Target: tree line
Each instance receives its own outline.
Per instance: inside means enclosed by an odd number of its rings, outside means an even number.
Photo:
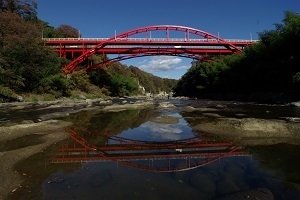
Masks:
[[[300,14],[290,11],[286,11],[281,24],[275,24],[275,30],[266,30],[259,33],[260,41],[246,48],[242,53],[214,58],[207,62],[198,61],[183,75],[174,89],[176,95],[180,95],[192,97],[241,98],[266,101],[289,100],[294,100],[299,99],[300,83]]]
[[[0,101],[12,101],[17,100],[20,95],[30,95],[35,94],[50,97],[48,98],[73,97],[80,93],[84,93],[94,97],[100,97],[104,95],[121,96],[128,95],[140,94],[140,89],[139,85],[146,84],[147,90],[150,92],[156,93],[162,90],[170,90],[175,84],[176,80],[167,80],[156,77],[147,73],[136,70],[132,70],[120,63],[115,63],[104,69],[88,72],[82,69],[86,66],[83,66],[73,73],[67,76],[62,74],[62,66],[71,61],[66,58],[61,58],[48,47],[45,46],[42,37],[47,38],[51,38],[80,37],[78,29],[64,23],[56,28],[37,18],[37,4],[35,0],[0,0]],[[99,55],[94,55],[90,60],[95,63],[100,62],[103,58]],[[156,85],[157,81],[161,85]]]

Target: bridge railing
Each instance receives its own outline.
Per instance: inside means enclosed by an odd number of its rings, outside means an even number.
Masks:
[[[152,41],[165,42],[172,41],[176,42],[181,41],[181,42],[185,41],[196,42],[219,42],[219,40],[217,39],[194,39],[188,38],[190,39],[184,38],[115,38],[116,41],[139,41],[143,42],[148,41]],[[48,41],[99,41],[99,42],[108,40],[110,38],[43,38],[43,40]],[[236,39],[224,39],[225,41],[230,42],[257,42],[260,40],[254,40]]]
[[[133,48],[142,48],[155,49],[158,47],[148,46],[130,45],[108,45],[104,48],[108,49],[112,49]],[[193,49],[226,49],[226,47],[222,46],[174,46],[172,47],[178,49],[184,48]],[[81,48],[89,49],[95,47],[92,45],[84,45],[86,46],[78,45],[67,45],[63,47],[65,48],[63,49],[83,49]],[[59,49],[61,47],[57,45],[55,46],[51,46],[51,48],[55,48]],[[168,46],[165,47],[168,48],[173,48],[169,46]],[[162,48],[161,46],[160,48]]]

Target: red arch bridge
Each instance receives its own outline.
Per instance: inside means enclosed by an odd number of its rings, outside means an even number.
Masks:
[[[43,38],[46,45],[51,47],[54,51],[59,53],[60,57],[66,57],[72,60],[69,64],[65,66],[66,73],[70,73],[83,63],[87,62],[87,69],[91,69],[93,70],[105,67],[110,63],[143,56],[165,55],[185,57],[198,60],[210,58],[210,56],[235,54],[243,51],[246,46],[253,44],[254,40],[223,39],[218,36],[212,34],[201,30],[189,27],[173,25],[157,25],[155,26],[150,26],[134,29],[114,36],[109,38]],[[117,55],[116,57],[107,59],[99,63],[89,63],[89,58],[95,54],[112,54]],[[154,37],[155,35],[160,37]]]
[[[243,151],[243,149],[229,142],[218,142],[203,140],[196,137],[183,140],[164,142],[158,142],[140,141],[123,138],[114,135],[110,135],[104,132],[99,133],[96,131],[80,131],[72,129],[69,129],[70,139],[57,153],[51,160],[52,163],[94,162],[108,162],[112,161],[132,168],[158,172],[172,172],[188,170],[203,166],[219,160],[225,157],[242,156],[248,156],[247,152]],[[99,137],[106,138],[104,143],[98,144]]]

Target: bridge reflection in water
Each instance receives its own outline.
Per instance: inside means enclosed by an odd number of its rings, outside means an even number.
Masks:
[[[225,157],[242,156],[249,155],[242,148],[237,146],[230,142],[218,142],[206,140],[197,137],[181,140],[164,142],[146,141],[133,140],[119,137],[116,135],[109,135],[108,133],[95,131],[80,131],[72,129],[67,130],[70,134],[70,139],[67,144],[63,145],[54,158],[50,159],[52,163],[86,162],[106,162],[113,161],[120,164],[134,168],[139,169],[158,172],[174,172],[188,170],[206,165],[219,160]],[[98,138],[103,138],[106,140],[100,144],[93,144],[101,140]]]

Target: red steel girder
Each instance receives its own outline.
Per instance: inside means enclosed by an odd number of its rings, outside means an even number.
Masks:
[[[126,55],[118,56],[118,57],[103,61],[103,62],[95,64],[96,65],[89,66],[85,69],[88,70],[94,70],[101,69],[112,63],[118,62],[124,60],[141,57],[152,56],[156,56],[165,55],[182,57],[194,59],[201,59],[197,57],[200,55],[189,54],[185,54],[177,53],[179,54],[167,52],[146,52],[148,53],[139,54],[141,53],[136,54]],[[204,56],[203,58],[205,58]]]
[[[141,53],[145,53],[153,51],[169,53],[171,52],[176,53],[181,53],[188,52],[201,55],[201,54],[220,55],[227,55],[232,54],[232,51],[228,49],[222,49],[202,48],[152,48],[147,48],[137,47],[135,48],[107,48],[99,49],[94,53],[97,54],[128,54]],[[84,51],[81,49],[73,48],[69,48],[61,51],[59,49],[55,50],[53,51],[55,52],[72,53],[81,53]]]
[[[106,45],[116,45],[114,46],[123,45],[149,45],[147,46],[153,45],[151,46],[158,45],[165,45],[172,46],[176,45],[189,46],[223,46],[229,43],[230,43],[238,47],[242,47],[247,46],[252,44],[254,42],[244,41],[227,41],[207,40],[199,41],[201,40],[195,40],[189,41],[179,40],[173,39],[175,40],[160,40],[159,38],[154,40],[150,40],[150,41],[143,38],[139,38],[134,40],[114,40],[110,41],[96,40],[87,40],[83,39],[77,40],[61,40],[57,38],[59,40],[51,40],[51,38],[48,39],[50,40],[44,39],[47,46],[53,47],[61,45],[62,46],[91,46],[99,44],[99,42],[106,42]]]
[[[111,58],[95,65],[87,67],[88,70],[93,70],[105,67],[106,66],[111,63],[120,61],[133,58],[146,56],[165,55],[184,57],[194,59],[200,59],[204,57],[216,55],[227,55],[231,54],[231,51],[227,49],[196,49],[174,48],[134,48],[130,49],[122,48],[102,48],[104,49],[100,49],[94,54],[117,54],[119,55],[115,58]],[[73,50],[73,49],[68,50],[70,51],[66,51],[59,53],[62,54],[72,53],[72,55],[82,52],[81,50],[77,49]]]
[[[241,151],[239,147],[235,146],[231,143],[222,143],[205,141],[198,138],[192,138],[183,140],[167,142],[154,142],[140,141],[123,138],[116,136],[112,136],[106,133],[101,133],[102,136],[121,142],[118,144],[105,144],[101,146],[97,146],[89,143],[84,137],[80,135],[74,130],[69,130],[70,136],[74,142],[74,144],[63,145],[58,157],[52,159],[52,162],[71,162],[94,161],[113,161],[124,165],[130,167],[145,170],[160,172],[172,172],[186,170],[209,164],[227,156],[235,156],[246,155],[246,152]],[[171,166],[171,161],[175,159],[186,160],[186,163],[179,166]],[[153,165],[154,160],[162,160],[162,159],[167,161],[167,165],[158,165],[160,166]],[[136,160],[143,160],[148,161],[148,165],[137,163]],[[87,132],[91,137],[91,132],[87,131]],[[175,151],[163,151],[172,149]],[[212,147],[211,151],[208,150]]]
[[[216,40],[221,43],[223,44],[223,46],[235,53],[243,51],[230,42],[227,41],[219,37],[204,31],[197,29],[189,27],[173,25],[157,25],[155,26],[151,26],[134,29],[114,36],[104,41],[99,42],[98,44],[91,48],[92,49],[87,50],[78,57],[68,64],[65,68],[67,71],[72,72],[78,65],[84,61],[89,57],[97,52],[99,48],[100,49],[103,48],[109,44],[109,42],[122,38],[128,38],[133,35],[136,35],[142,33],[147,33],[151,31],[166,31],[166,38],[168,41],[170,40],[169,35],[169,31],[178,31],[186,33],[188,35],[192,34],[198,36],[198,37],[208,39],[206,40],[212,39]]]

